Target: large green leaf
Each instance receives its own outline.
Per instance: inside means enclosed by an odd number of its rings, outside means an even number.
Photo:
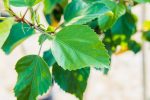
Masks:
[[[97,18],[102,18],[100,17],[106,14],[111,13],[113,12],[108,8],[108,6],[107,8],[105,4],[99,2],[93,3],[91,4],[93,5],[91,5],[86,6],[86,4],[78,2],[77,0],[73,0],[75,1],[71,1],[73,2],[69,4],[66,9],[69,9],[67,10],[66,10],[64,15],[65,19],[69,22],[65,24],[67,25],[76,24],[85,24]],[[71,17],[67,17],[70,15],[71,13]],[[72,8],[73,10],[73,15],[72,12]],[[71,21],[68,21],[69,20]]]
[[[17,23],[13,25],[9,35],[7,39],[2,47],[3,51],[5,51],[6,54],[9,54],[15,47],[21,43],[26,39],[33,34],[34,34],[34,29],[29,26],[29,25],[21,23]]]
[[[14,22],[14,19],[12,18],[8,18],[4,20],[5,21],[0,22],[0,49],[4,43],[9,35],[11,28]]]
[[[39,95],[41,95],[47,91],[51,85],[51,76],[48,66],[42,58],[36,55],[28,55],[30,56],[26,56],[22,58],[17,62],[16,66],[16,70],[18,74],[18,79],[15,87],[14,89],[16,97],[17,95],[17,100],[36,100],[36,97]]]
[[[61,67],[56,64],[53,67],[52,71],[53,75],[55,81],[60,87],[61,88],[65,91],[69,93],[73,94],[79,98],[80,99],[84,98],[83,97],[83,94],[85,90],[87,85],[87,81],[90,73],[90,68],[85,68],[73,71],[70,71],[62,69]]]
[[[52,52],[55,58],[59,65],[63,67],[64,69],[73,70],[79,69],[87,66],[91,66],[108,67],[109,65],[109,57],[107,52],[103,44],[99,39],[95,32],[90,28],[88,26],[80,25],[72,25],[62,29],[61,31],[57,33],[52,43]]]
[[[43,0],[9,0],[11,5],[19,7],[26,6],[33,6],[42,1]]]

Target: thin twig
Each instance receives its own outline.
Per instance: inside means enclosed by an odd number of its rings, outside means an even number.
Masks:
[[[30,8],[27,8],[23,16],[22,15],[22,19],[24,19],[29,9]]]
[[[40,55],[42,48],[43,44],[41,44],[40,47],[38,54],[39,55]]]

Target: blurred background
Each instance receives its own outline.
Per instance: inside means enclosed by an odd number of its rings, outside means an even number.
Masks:
[[[144,100],[144,96],[146,100],[150,100],[150,68],[150,52],[150,44],[144,41],[143,50],[136,54],[130,51],[128,51],[122,54],[118,55],[114,55],[112,56],[111,69],[108,75],[103,75],[100,71],[92,70],[88,81],[88,85],[86,90],[84,94],[84,100]],[[13,88],[16,82],[17,78],[17,74],[15,70],[15,64],[19,58],[20,59],[23,56],[29,54],[37,54],[39,49],[38,40],[38,35],[34,35],[28,39],[22,44],[15,49],[10,55],[5,55],[5,54],[1,49],[0,52],[0,100],[16,100],[16,99],[13,92]],[[142,4],[137,6],[136,6],[132,9],[133,13],[137,15],[138,17],[138,28],[141,29],[143,20],[150,20],[150,4]],[[62,91],[56,83],[53,88],[49,91],[51,92],[52,100],[77,100],[77,98],[76,97]],[[141,42],[140,35],[141,37],[141,33],[139,31],[134,37],[137,41]],[[16,12],[25,11],[25,8],[13,8]],[[44,51],[50,47],[49,43],[45,43],[45,44],[42,50]],[[0,0],[0,10],[3,11],[2,1]],[[40,100],[44,99],[46,95],[43,97],[39,97]],[[41,20],[46,24],[45,19]],[[42,19],[42,14],[41,13],[41,17]]]

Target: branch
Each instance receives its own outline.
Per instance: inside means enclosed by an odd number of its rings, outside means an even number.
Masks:
[[[22,15],[22,19],[24,19],[26,14],[27,14],[27,13],[29,9],[30,8],[27,8],[23,16]]]
[[[21,18],[16,15],[13,11],[12,9],[9,9],[10,14],[14,17],[15,17],[16,22],[22,22],[27,24],[31,27],[37,30],[42,33],[47,34],[52,34],[47,32],[46,33],[45,29],[44,29],[38,25],[36,25],[30,22],[23,17]],[[25,16],[28,10],[29,9],[27,9],[24,15]]]

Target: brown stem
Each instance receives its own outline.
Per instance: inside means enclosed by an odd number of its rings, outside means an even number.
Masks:
[[[22,19],[24,19],[29,9],[30,8],[27,8],[23,16],[22,15]]]

